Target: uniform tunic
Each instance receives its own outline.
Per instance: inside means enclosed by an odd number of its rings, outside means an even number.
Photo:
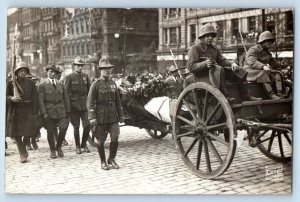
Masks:
[[[98,125],[105,124],[111,124],[119,122],[121,117],[123,116],[123,112],[119,95],[117,87],[114,81],[110,79],[106,80],[103,78],[99,78],[98,80],[92,83],[91,88],[89,92],[87,101],[88,117],[89,120],[96,119]]]
[[[36,128],[37,117],[39,110],[39,103],[37,90],[36,86],[34,82],[27,78],[19,78],[17,80],[22,90],[23,91],[19,90],[20,96],[22,100],[21,102],[15,103],[10,100],[13,95],[14,88],[12,80],[7,83],[6,95],[7,113],[7,132],[10,137],[32,136],[36,135]]]
[[[87,97],[91,83],[89,78],[87,74],[83,73],[79,73],[75,71],[65,77],[64,84],[67,91],[68,96],[69,96],[71,108],[71,111],[87,111],[86,105]]]

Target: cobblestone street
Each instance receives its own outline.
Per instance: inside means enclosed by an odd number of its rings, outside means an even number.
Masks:
[[[70,124],[66,138],[70,144],[62,148],[65,154],[65,158],[50,159],[50,153],[46,137],[45,131],[42,129],[42,136],[38,144],[40,149],[29,151],[29,155],[28,162],[24,164],[19,163],[19,156],[16,145],[11,142],[10,138],[7,138],[8,144],[7,156],[5,158],[5,193],[12,193],[41,194],[291,194],[291,164],[279,164],[263,155],[258,149],[249,147],[247,141],[243,142],[242,146],[237,149],[233,162],[227,171],[217,179],[211,180],[202,179],[192,174],[185,165],[181,159],[175,147],[174,141],[170,134],[162,139],[153,139],[147,134],[145,130],[127,126],[121,128],[120,145],[116,160],[120,166],[119,170],[110,169],[109,171],[101,170],[99,156],[96,148],[90,145],[91,153],[76,154],[72,132],[72,127]],[[278,181],[266,178],[266,166],[274,166],[282,168],[283,179]],[[106,148],[110,142],[107,141]]]

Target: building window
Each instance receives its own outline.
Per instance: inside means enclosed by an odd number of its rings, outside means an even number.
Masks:
[[[168,44],[168,34],[167,29],[164,29],[164,43],[167,44]]]
[[[170,44],[176,44],[177,42],[177,40],[176,27],[172,28],[170,28]]]
[[[266,22],[265,20],[266,26],[266,30],[272,32],[274,35],[275,31],[275,26],[276,16],[273,14],[268,15],[266,17]]]
[[[177,9],[175,8],[170,8],[169,11],[169,17],[172,18],[172,17],[176,17]]]
[[[181,44],[181,27],[178,27],[178,39],[177,43],[180,44]]]
[[[78,23],[75,24],[76,28],[76,34],[80,34],[79,30],[79,26]]]
[[[81,54],[84,55],[85,55],[85,45],[83,43],[81,46]]]
[[[216,40],[219,41],[223,41],[224,39],[224,27],[225,21],[217,21],[216,24],[216,28],[215,26],[217,34]]]
[[[192,43],[196,41],[196,25],[194,24],[192,25],[190,25],[190,42]]]
[[[256,17],[254,16],[250,17],[248,17],[248,31],[251,33],[256,31]]]
[[[82,33],[86,32],[84,30],[84,21],[82,21],[81,24],[81,33]]]
[[[232,26],[232,38],[238,38],[239,34],[239,23],[238,19],[233,19],[231,20]]]
[[[286,35],[293,35],[294,28],[293,24],[294,22],[293,13],[292,11],[288,11],[287,13],[286,11]]]

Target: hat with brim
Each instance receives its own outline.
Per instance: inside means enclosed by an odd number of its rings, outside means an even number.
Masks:
[[[54,71],[58,73],[62,73],[63,71],[60,66],[56,66],[56,69]]]
[[[179,68],[174,66],[173,64],[169,69],[169,73],[173,73],[177,71],[178,69],[179,71]]]
[[[86,64],[80,57],[76,57],[74,60],[73,65],[85,65]]]
[[[56,66],[53,64],[48,64],[45,69],[47,71],[51,69],[51,70],[55,71],[56,70]]]
[[[98,68],[101,69],[108,69],[114,67],[114,65],[110,64],[110,63],[107,57],[102,57],[100,61],[99,60],[99,64]]]

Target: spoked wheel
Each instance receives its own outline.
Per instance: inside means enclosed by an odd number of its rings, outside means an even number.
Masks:
[[[236,143],[234,139],[236,132],[236,127],[231,108],[227,100],[219,90],[206,83],[199,82],[190,85],[182,92],[177,102],[175,115],[172,121],[173,125],[173,133],[176,145],[177,148],[186,166],[195,174],[200,177],[210,179],[221,175],[227,170],[231,163],[235,153]]]
[[[161,139],[165,137],[168,133],[169,132],[163,132],[155,130],[145,129],[148,134],[154,139]]]
[[[264,129],[266,130],[262,130],[257,133],[257,139],[260,144],[257,146],[260,151],[266,156],[278,162],[286,163],[291,161],[292,153],[292,133],[291,131],[286,129],[282,130],[272,129]]]

